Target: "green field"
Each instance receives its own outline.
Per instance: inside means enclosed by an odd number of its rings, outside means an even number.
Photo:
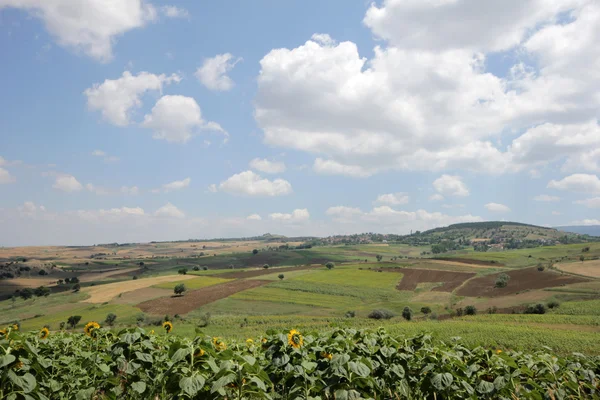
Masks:
[[[152,286],[158,288],[168,289],[172,290],[176,285],[183,283],[187,290],[192,290],[215,285],[231,281],[231,279],[227,279],[205,276],[207,277],[196,278],[192,279],[173,282],[167,282]]]

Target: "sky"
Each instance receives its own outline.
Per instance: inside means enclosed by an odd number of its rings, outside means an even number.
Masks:
[[[516,221],[548,226],[600,224],[600,2],[593,0],[333,0],[274,1],[0,0],[0,246],[37,245],[78,245],[261,235],[265,233],[320,236],[363,232],[408,233],[456,223],[492,220]]]

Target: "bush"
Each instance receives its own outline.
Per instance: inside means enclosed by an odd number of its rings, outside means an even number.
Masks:
[[[257,249],[253,249],[252,252],[253,256],[254,255],[258,254],[259,250]]]
[[[475,306],[471,305],[465,307],[464,312],[465,315],[475,315],[477,314],[477,310]]]
[[[208,311],[207,313],[200,315],[199,319],[198,320],[197,326],[201,328],[208,326],[210,321],[211,314]]]
[[[559,307],[560,305],[561,304],[557,301],[551,301],[547,303],[547,307],[550,309],[554,309]]]
[[[26,300],[32,298],[34,294],[34,292],[33,290],[29,288],[24,288],[26,289],[21,289],[18,294],[24,300]]]
[[[497,278],[495,282],[495,287],[498,288],[502,288],[506,287],[510,279],[510,276],[504,273],[501,273]]]
[[[412,319],[412,315],[413,313],[411,308],[407,306],[403,309],[402,313],[402,317],[406,320],[409,321]]]
[[[73,292],[79,292],[81,288],[80,284],[78,283],[76,283],[72,288]]]
[[[187,274],[188,270],[187,268],[182,268],[178,270],[178,274],[185,275]]]
[[[354,318],[356,316],[356,312],[354,311],[348,311],[345,313],[345,317],[348,318]]]
[[[132,279],[135,280],[139,279],[138,278],[137,275],[134,275]]]
[[[335,264],[332,262],[328,262],[325,264],[326,268],[330,270],[334,268]]]
[[[535,305],[530,305],[526,308],[525,313],[526,314],[545,314],[546,312],[546,307],[543,303],[539,303]]]
[[[202,268],[205,272],[206,270],[207,272],[208,268],[207,266],[203,266]]]
[[[199,271],[200,270],[199,266],[194,266],[193,269],[193,271]]]
[[[426,306],[424,307],[422,307],[420,311],[424,314],[426,315],[431,313],[431,311],[432,311],[430,307]]]
[[[268,269],[269,268],[269,264],[264,264],[263,267],[263,269]]]
[[[50,295],[50,289],[47,288],[43,286],[37,287],[34,291],[35,296],[40,297],[46,297]]]
[[[540,271],[540,272],[545,270],[545,268],[543,264],[539,263],[537,266],[537,270]]]
[[[284,279],[284,274],[279,274],[278,277],[281,281],[282,280]]]
[[[379,320],[382,319],[390,319],[394,317],[396,315],[391,311],[383,309],[378,309],[380,310],[374,310],[368,314],[368,318]]]
[[[42,276],[48,275],[48,273],[43,269],[42,269],[37,273]]]
[[[77,324],[78,324],[82,317],[78,315],[74,315],[76,316],[70,316],[67,321],[67,322],[71,328],[75,328]]]
[[[109,313],[106,317],[105,319],[105,323],[110,326],[114,326],[113,325],[117,318],[117,315],[113,313]]]
[[[177,284],[174,288],[174,292],[175,294],[180,296],[184,294],[184,293],[187,289],[183,283],[179,283],[181,284]]]
[[[487,310],[488,314],[496,314],[497,312],[497,307],[495,306],[491,307],[490,306]]]
[[[456,316],[458,316],[459,317],[464,315],[464,311],[463,308],[457,308],[455,312]]]
[[[376,258],[378,262],[381,262],[383,258],[384,257],[380,255],[376,255]]]

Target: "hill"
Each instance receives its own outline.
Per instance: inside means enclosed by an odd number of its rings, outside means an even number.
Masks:
[[[600,225],[594,225],[592,226],[564,226],[556,227],[557,230],[564,232],[568,232],[580,234],[585,235],[596,236],[600,236]]]

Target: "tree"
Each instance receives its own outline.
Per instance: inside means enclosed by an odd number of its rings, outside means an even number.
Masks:
[[[178,284],[177,284],[174,289],[174,293],[179,296],[183,295],[186,290],[187,290],[184,284],[182,283]]]
[[[259,250],[257,249],[253,249],[252,252],[253,256],[254,255],[258,254]]]
[[[585,258],[582,254],[579,258],[582,263],[585,259]]]
[[[68,325],[72,328],[75,328],[77,324],[78,324],[82,317],[78,315],[74,315],[76,316],[70,316],[67,321]]]
[[[510,279],[510,276],[504,273],[501,273],[497,278],[495,282],[495,287],[498,288],[502,288],[506,287]]]
[[[269,264],[264,264],[263,267],[264,269],[268,269],[269,268]]]
[[[19,295],[23,300],[26,300],[32,298],[34,294],[33,290],[29,288],[25,288],[25,289],[20,290]]]
[[[178,270],[178,274],[185,275],[186,275],[188,271],[187,268],[182,268]]]
[[[376,255],[376,258],[378,262],[381,262],[383,257],[384,256],[378,255]]]
[[[199,271],[200,270],[199,266],[194,266],[193,269],[193,271]]]
[[[432,312],[430,311],[432,311],[430,307],[426,306],[421,308],[421,312],[426,315],[430,313]]]
[[[326,266],[326,268],[330,270],[334,268],[335,264],[332,262],[327,262],[325,266]]]
[[[470,305],[465,307],[464,312],[465,315],[476,315],[477,311],[476,307],[472,305]]]
[[[70,279],[71,280],[66,283],[75,283],[73,284],[79,283],[79,279],[76,277],[74,277]]]
[[[137,280],[138,279],[137,275],[135,275],[131,278],[134,280]]]
[[[113,326],[114,323],[117,318],[117,315],[113,313],[109,313],[106,317],[105,319],[105,323],[110,326]]]
[[[38,273],[39,275],[43,276],[49,274],[43,269],[41,269]]]
[[[406,320],[409,321],[412,319],[412,315],[413,313],[411,308],[407,306],[403,309],[402,313],[402,317]]]
[[[72,288],[73,292],[79,292],[81,287],[79,283],[76,283]]]
[[[37,287],[34,291],[35,296],[40,297],[47,297],[49,294],[50,296],[50,289],[47,288],[43,286]]]
[[[281,281],[282,280],[284,279],[284,274],[279,274],[278,277]]]

